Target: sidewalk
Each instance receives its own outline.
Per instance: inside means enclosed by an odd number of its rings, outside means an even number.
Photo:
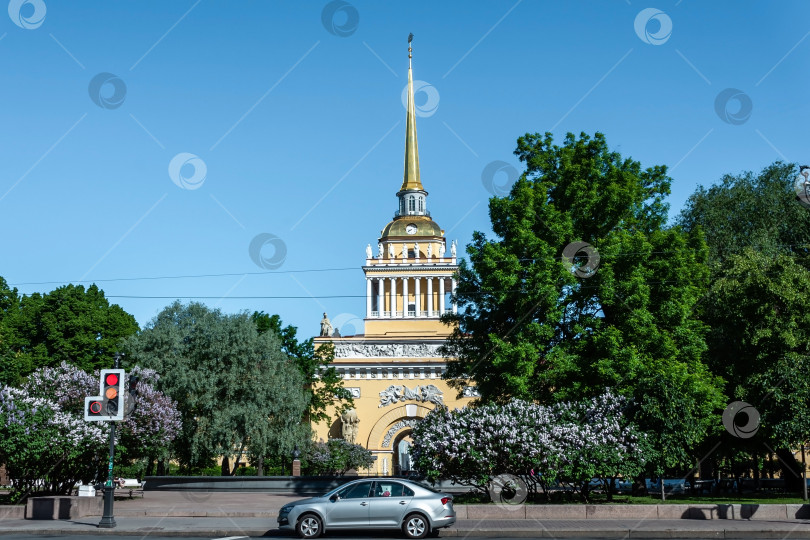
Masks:
[[[97,529],[100,516],[82,517],[69,520],[44,520],[0,519],[0,534],[35,534],[66,535],[85,534],[147,536],[151,534],[182,537],[273,536],[293,538],[294,534],[282,533],[277,529],[276,517],[280,508],[288,502],[302,498],[296,495],[282,495],[254,492],[147,492],[143,498],[116,499],[114,509],[117,527],[113,529]],[[479,507],[457,505],[459,518],[455,525],[440,532],[440,537],[462,537],[466,536],[568,538],[580,537],[621,539],[626,538],[658,539],[663,538],[756,538],[769,539],[800,538],[810,540],[810,519],[663,519],[667,505],[649,505],[645,514],[650,517],[606,519],[596,513],[589,519],[583,519],[585,505],[578,506],[582,511],[568,519],[543,519],[530,515],[549,507],[528,505],[525,512],[498,513],[495,506]],[[609,505],[591,507],[600,513],[612,510]],[[510,519],[501,519],[509,514]]]

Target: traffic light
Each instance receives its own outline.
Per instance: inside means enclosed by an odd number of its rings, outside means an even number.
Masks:
[[[138,388],[137,387],[139,381],[139,377],[130,375],[126,377],[127,383],[127,390],[125,394],[125,400],[124,404],[125,410],[125,417],[127,418],[131,415],[135,408],[137,403]]]
[[[85,398],[85,413],[84,418],[88,421],[119,421],[124,419],[124,403],[125,371],[122,369],[107,369],[101,370],[100,379],[100,396],[90,396]]]

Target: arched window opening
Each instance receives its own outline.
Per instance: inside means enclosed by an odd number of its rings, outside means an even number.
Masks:
[[[409,211],[415,211],[415,198],[412,194],[410,197],[409,195]]]

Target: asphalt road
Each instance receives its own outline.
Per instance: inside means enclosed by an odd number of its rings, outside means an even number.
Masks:
[[[404,535],[395,533],[383,536],[378,533],[355,533],[346,531],[331,533],[320,539],[328,539],[333,538],[341,540],[353,539],[370,540],[398,540],[405,539]],[[52,540],[98,540],[100,536],[96,534],[54,535],[21,535],[3,535],[2,540],[41,540],[45,538]],[[216,537],[212,536],[203,536],[199,537],[186,537],[182,540],[247,540],[251,538],[246,536]],[[540,539],[542,536],[524,536],[518,537],[493,535],[483,537],[504,540],[525,540],[533,538]],[[176,537],[157,536],[149,534],[139,538],[142,540],[177,540]],[[600,540],[584,537],[566,537],[565,540]],[[297,539],[297,535],[287,535],[285,536],[273,536],[277,538]],[[716,535],[709,533],[703,538],[710,539],[717,539]],[[700,540],[700,537],[690,535],[688,540]],[[266,540],[267,537],[252,537],[256,540]],[[122,538],[131,539],[131,535],[121,535]],[[117,537],[114,533],[104,535],[104,536]],[[755,536],[748,540],[758,540]],[[673,536],[671,540],[675,540],[678,536]],[[475,538],[482,538],[478,534]]]
[[[339,533],[335,532],[320,538],[326,540],[333,538],[341,540],[353,539],[372,540],[401,540],[405,538],[402,534],[393,533],[382,537],[377,533],[359,533],[343,532]],[[98,540],[100,535],[24,535],[2,535],[3,540],[41,540],[46,538],[50,540]],[[247,540],[251,537],[244,536],[225,537],[184,537],[183,540]],[[520,537],[498,536],[494,535],[485,537],[503,540],[525,540],[533,538],[541,539],[541,536],[533,537]],[[169,537],[148,535],[140,538],[140,540],[177,540],[177,537]],[[275,536],[275,538],[282,538],[297,539],[297,535]],[[591,540],[586,537],[574,539],[569,537],[564,540]],[[119,537],[113,533],[104,535],[106,537]],[[130,535],[125,536],[119,536],[128,540],[134,537]],[[257,540],[266,540],[267,537],[253,537]],[[696,540],[696,537],[690,537],[689,540]],[[705,538],[717,538],[710,535]]]

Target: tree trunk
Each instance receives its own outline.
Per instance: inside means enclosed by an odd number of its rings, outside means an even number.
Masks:
[[[264,456],[259,456],[257,462],[256,470],[257,472],[257,476],[264,476]]]
[[[643,472],[633,480],[633,484],[631,488],[631,494],[634,496],[647,496],[648,492],[646,484],[646,477]]]
[[[808,499],[807,477],[806,472],[807,471],[805,457],[805,443],[803,440],[802,445],[802,454],[801,452],[802,460],[802,482],[803,500],[807,501]]]
[[[229,460],[228,456],[223,456],[223,459],[221,465],[221,476],[230,476],[230,467]]]
[[[779,464],[781,472],[781,476],[784,480],[786,490],[796,493],[802,491],[801,481],[802,477],[799,473],[801,470],[801,464],[795,458],[792,452],[788,449],[778,449],[776,453],[779,460]]]

